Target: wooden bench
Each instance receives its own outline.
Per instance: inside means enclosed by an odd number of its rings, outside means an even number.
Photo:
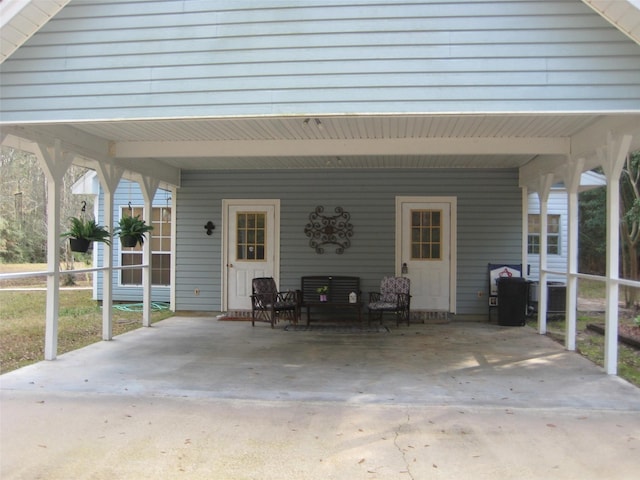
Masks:
[[[311,310],[325,310],[329,309],[342,310],[353,310],[357,313],[358,321],[361,321],[361,311],[362,307],[360,285],[360,281],[359,277],[347,276],[304,276],[301,280],[301,299],[302,307],[307,309],[307,326],[311,321]],[[324,286],[328,287],[328,291],[326,295],[326,301],[321,301],[317,289]],[[352,292],[356,294],[356,302],[350,302],[350,295]]]

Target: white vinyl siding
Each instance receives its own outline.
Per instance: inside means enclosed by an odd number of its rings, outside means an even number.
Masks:
[[[0,66],[2,121],[247,115],[417,112],[485,112],[631,110],[640,108],[640,47],[579,0],[407,1],[348,0],[326,4],[312,0],[219,1],[179,1],[74,0]]]
[[[559,242],[558,246],[559,250],[559,254],[548,254],[547,259],[547,269],[557,271],[566,271],[567,265],[567,249],[568,201],[566,190],[562,189],[552,189],[549,195],[547,210],[547,215],[556,215],[559,219],[560,229]],[[528,253],[528,260],[529,272],[528,279],[536,281],[539,280],[539,254]],[[540,211],[539,199],[537,194],[532,194],[528,196],[528,214],[535,214],[539,215]],[[551,275],[549,281],[566,281],[567,278]]]

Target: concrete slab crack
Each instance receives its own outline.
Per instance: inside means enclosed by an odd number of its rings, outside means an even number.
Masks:
[[[410,424],[411,420],[410,414],[407,414],[407,419],[405,423],[399,425],[395,432],[394,440],[394,444],[396,448],[400,453],[402,457],[406,469],[403,473],[407,473],[412,480],[416,480],[410,468],[410,464],[407,458],[407,451],[401,447],[398,441],[401,434],[402,429]]]

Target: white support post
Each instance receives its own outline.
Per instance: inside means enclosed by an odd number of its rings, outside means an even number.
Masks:
[[[176,207],[177,199],[177,189],[172,186],[171,193],[171,265],[170,284],[171,282],[170,291],[170,307],[173,312],[175,312],[176,300],[176,293],[175,289],[176,283],[176,248],[177,221],[177,211]]]
[[[553,174],[548,174],[541,177],[538,192],[540,207],[540,241],[539,264],[539,278],[538,319],[538,330],[540,334],[546,334],[547,330],[547,308],[548,298],[547,279],[548,275],[547,270],[547,245],[548,225],[547,218],[549,193],[553,184],[554,178]]]
[[[528,189],[525,185],[521,190],[522,196],[522,217],[523,221],[522,228],[521,253],[521,260],[523,268],[522,276],[524,277],[527,273],[528,267],[528,220],[529,200],[528,198],[529,194]]]
[[[47,178],[47,270],[53,273],[47,276],[47,286],[45,328],[45,347],[44,356],[45,360],[55,360],[57,356],[59,304],[60,276],[60,232],[61,188],[63,177],[71,163],[73,159],[72,155],[62,151],[60,141],[56,140],[53,147],[38,145],[36,155]]]
[[[148,327],[151,325],[151,304],[152,286],[151,277],[152,249],[151,232],[148,232],[147,239],[143,245],[143,264],[149,266],[144,268],[142,273],[143,287],[143,326]],[[144,177],[139,181],[144,199],[144,220],[147,225],[152,225],[152,217],[153,201],[160,182],[149,177]]]
[[[112,303],[113,281],[113,252],[115,239],[112,234],[111,245],[104,244],[104,260],[106,269],[103,272],[103,310],[102,339],[107,341],[113,339],[113,307]],[[114,195],[124,171],[107,160],[98,163],[98,168],[97,173],[104,191],[104,218],[105,224],[111,226],[111,232],[115,224],[114,219]]]
[[[610,134],[606,147],[597,151],[607,179],[607,209],[606,282],[605,340],[605,350],[604,367],[607,374],[613,375],[617,374],[618,348],[618,334],[619,314],[618,310],[619,294],[619,231],[620,195],[619,182],[621,174],[631,141],[631,135],[626,135],[615,140]]]
[[[567,169],[565,173],[564,183],[567,189],[568,203],[568,223],[567,230],[568,234],[567,269],[566,308],[565,315],[566,321],[565,344],[566,349],[572,351],[576,351],[577,325],[578,259],[578,193],[581,177],[585,162],[584,158],[580,158],[575,161],[569,160]]]

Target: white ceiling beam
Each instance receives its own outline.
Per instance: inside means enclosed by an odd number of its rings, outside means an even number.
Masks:
[[[110,142],[105,139],[65,125],[33,125],[25,126],[20,125],[16,126],[3,126],[2,128],[9,134],[23,139],[48,145],[53,145],[57,139],[60,141],[63,149],[66,151],[72,151],[77,155],[92,158],[100,158],[108,155],[109,151]]]
[[[596,152],[603,145],[608,143],[610,135],[617,136],[632,135],[632,140],[629,149],[631,151],[635,151],[640,149],[640,115],[625,115],[617,117],[607,117],[592,124],[575,135],[571,139],[571,156],[575,158],[584,157],[587,161],[586,169],[591,169],[599,165],[599,161]]]
[[[539,186],[540,178],[549,175],[554,176],[554,181],[558,181],[563,173],[563,168],[566,164],[568,157],[564,155],[550,155],[548,156],[539,156],[526,164],[519,169],[519,186],[528,188],[530,192],[539,192]]]
[[[3,134],[2,145],[25,151],[34,152],[34,148],[38,144],[52,145],[59,141],[62,149],[75,155],[74,163],[89,168],[96,170],[102,161],[113,161],[115,165],[129,172],[122,176],[129,179],[134,174],[154,177],[164,186],[180,186],[180,169],[159,161],[147,158],[143,159],[119,159],[111,157],[113,143],[103,138],[83,132],[77,129],[61,125],[47,126],[39,126],[11,126],[3,127]]]
[[[394,139],[310,140],[210,141],[142,142],[118,142],[114,144],[112,152],[116,158],[134,158],[151,157],[155,158],[272,157],[301,156],[393,155],[520,155],[524,154],[541,155],[561,155],[570,153],[570,142],[568,138],[494,138],[484,137],[452,138]]]

